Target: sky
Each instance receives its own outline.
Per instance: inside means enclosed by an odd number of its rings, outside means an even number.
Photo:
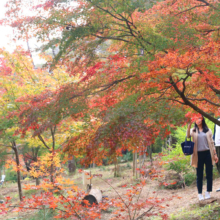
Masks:
[[[12,42],[13,34],[13,28],[9,27],[1,26],[0,24],[0,48],[4,48],[3,47],[8,51],[11,52],[15,49],[17,45],[23,45],[21,46],[25,49],[27,49],[27,45],[26,42],[21,41],[17,41],[16,44],[13,40]],[[4,18],[6,10],[5,5],[7,1],[8,0],[0,0],[0,19]],[[37,53],[32,53],[35,65],[44,63],[45,61],[39,58]],[[30,39],[29,44],[32,50],[38,45],[39,47],[39,43],[34,39]],[[71,5],[74,6],[78,5],[77,4],[77,1],[71,1]],[[26,10],[25,13],[30,14],[30,11]],[[34,0],[32,3],[33,4]],[[24,1],[26,0],[22,0]]]
[[[12,51],[14,47],[15,48],[16,45],[9,39],[11,39],[13,35],[13,31],[12,28],[3,26],[0,26],[0,48],[4,47],[7,49],[5,50]],[[4,18],[5,12],[6,11],[4,5],[6,4],[6,0],[0,0],[0,19]]]
[[[8,51],[11,52],[15,49],[17,45],[22,45],[23,47],[23,48],[27,49],[27,45],[26,42],[20,41],[19,40],[16,44],[13,40],[12,42],[13,34],[13,28],[9,27],[3,26],[0,25],[0,48],[4,48],[3,47]],[[7,1],[8,0],[0,0],[0,19],[4,18],[5,16],[5,12],[6,10],[5,5]],[[35,65],[44,63],[44,60],[40,59],[39,58],[37,54],[38,53],[32,53],[32,54],[34,61]],[[33,40],[31,40],[30,44],[31,46],[31,43],[36,44],[37,42]]]

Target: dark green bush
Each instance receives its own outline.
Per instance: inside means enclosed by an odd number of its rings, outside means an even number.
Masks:
[[[121,160],[128,162],[128,161],[132,161],[133,159],[133,155],[131,151],[129,151],[121,157]]]
[[[8,181],[17,182],[17,173],[15,171],[11,170],[6,170],[5,174],[6,176],[5,177],[5,181]]]
[[[185,158],[168,163],[165,167],[168,170],[173,170],[178,173],[181,173],[185,181],[185,185],[188,186],[189,186],[196,181],[196,174],[194,169],[190,166],[189,157],[185,157]]]
[[[185,184],[186,186],[190,186],[192,184],[196,181],[196,173],[194,172],[189,172],[184,175]]]
[[[169,163],[165,166],[167,170],[173,170],[177,172],[178,173],[182,173],[180,172],[184,173],[188,172],[191,168],[188,160],[183,159],[179,160],[173,161]]]

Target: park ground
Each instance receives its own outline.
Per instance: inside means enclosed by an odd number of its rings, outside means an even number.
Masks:
[[[194,182],[191,186],[178,189],[167,189],[159,186],[160,181],[157,179],[152,180],[147,177],[146,179],[147,183],[142,192],[140,197],[144,198],[155,197],[159,199],[164,199],[160,206],[166,207],[162,211],[168,215],[170,219],[190,219],[194,220],[201,219],[208,219],[212,220],[220,218],[220,205],[216,202],[207,205],[203,207],[200,207],[197,196],[196,182]],[[92,180],[93,188],[98,188],[102,191],[104,196],[108,196],[109,198],[113,198],[117,196],[115,190],[121,195],[125,192],[127,188],[121,187],[126,184],[129,188],[129,184],[139,182],[133,176],[131,163],[120,164],[121,168],[121,173],[119,177],[114,177],[114,167],[113,165],[97,167],[91,169],[92,174],[103,174],[103,180],[99,178],[95,178]],[[10,212],[6,215],[1,215],[0,219],[10,220],[15,219],[36,220],[41,218],[39,212],[31,210],[26,211],[28,212]],[[19,198],[16,183],[6,182],[2,188],[0,188],[0,199],[4,199],[4,197],[9,196],[12,198],[15,204],[17,203]],[[220,192],[215,192],[220,186],[220,178],[214,178],[212,197],[219,198],[220,200]],[[76,185],[82,188],[82,173],[77,173],[72,176],[66,176],[74,181]],[[101,220],[107,220],[111,218],[111,212],[103,213]],[[24,195],[27,197],[35,194],[34,190],[24,190]],[[30,180],[23,180],[22,184],[35,184],[34,180],[28,179]],[[158,216],[150,218],[143,217],[142,219],[151,219],[156,220],[162,219]],[[156,213],[159,211],[156,207],[151,210]],[[111,187],[105,182],[107,179],[112,187]],[[53,219],[48,214],[48,219]],[[203,190],[205,190],[205,184],[204,182]]]

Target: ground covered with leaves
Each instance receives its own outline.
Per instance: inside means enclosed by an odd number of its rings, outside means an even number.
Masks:
[[[145,216],[139,219],[162,219],[159,214],[167,214],[167,219],[219,219],[220,213],[220,206],[217,202],[201,207],[199,205],[197,195],[197,189],[195,183],[190,186],[186,186],[185,188],[173,189],[167,189],[166,186],[160,184],[160,179],[159,177],[152,180],[149,176],[146,176],[146,184],[143,188],[140,197],[143,199],[153,199],[160,204],[152,208],[150,212],[158,215],[146,218]],[[121,170],[119,177],[114,177],[114,167],[113,165],[97,167],[91,169],[92,174],[101,174],[103,178],[93,178],[92,180],[93,188],[97,188],[101,190],[104,196],[105,196],[109,199],[114,199],[120,195],[123,197],[132,185],[138,184],[141,180],[133,178],[132,168],[130,163],[125,164],[120,164]],[[44,219],[53,219],[54,214],[53,210],[28,210],[24,212],[9,212],[7,215],[1,214],[0,219],[26,219],[31,220]],[[9,195],[12,199],[14,205],[18,204],[19,200],[17,189],[17,184],[15,183],[6,182],[0,190],[0,197],[3,201]],[[83,188],[82,181],[82,173],[77,173],[73,176],[65,176],[75,181],[75,184],[81,188]],[[220,187],[220,178],[216,178],[214,181],[212,197],[220,198],[220,193],[216,192],[216,189]],[[101,219],[106,220],[111,219],[114,211],[114,207],[107,210],[103,211]],[[24,191],[24,195],[27,197],[34,195],[40,194],[40,192],[32,189]],[[23,180],[22,185],[28,184],[35,185],[35,180],[28,179],[30,180]],[[161,167],[163,175],[168,172],[167,170],[163,171]],[[140,211],[139,215],[144,212],[145,211]]]

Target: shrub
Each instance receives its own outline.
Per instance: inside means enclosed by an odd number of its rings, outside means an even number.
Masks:
[[[184,173],[188,171],[189,170],[189,166],[187,162],[186,164],[187,161],[183,160],[180,160],[171,162],[167,165],[167,167],[168,170],[173,170],[177,172],[178,173]]]
[[[11,170],[6,170],[5,175],[5,181],[8,181],[17,182],[17,173],[15,171]]]
[[[126,166],[129,170],[130,169],[132,168],[130,164],[128,163],[127,162]]]
[[[193,169],[190,165],[190,157],[183,156],[185,157],[174,157],[171,159],[170,159],[169,163],[164,165],[167,170],[173,170],[177,172],[178,173],[184,173],[188,172],[188,171]],[[163,159],[164,161],[164,158]]]
[[[127,161],[125,162],[132,161],[133,160],[133,156],[132,151],[126,151],[128,152],[121,157],[120,158],[121,161]]]
[[[54,219],[53,216],[56,215],[55,211],[50,209],[47,209],[43,210],[39,210],[33,217],[29,217],[28,220],[37,220],[41,219],[42,220],[50,220]]]
[[[184,175],[185,184],[186,186],[190,186],[192,184],[196,181],[196,176],[195,172],[189,172]]]
[[[213,179],[219,178],[220,175],[216,167],[217,166],[213,166]]]

